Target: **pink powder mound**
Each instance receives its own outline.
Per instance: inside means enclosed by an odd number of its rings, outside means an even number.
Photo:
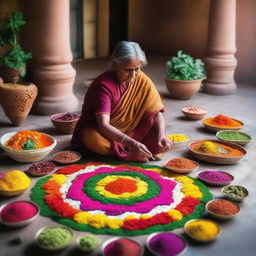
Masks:
[[[38,213],[38,209],[37,208],[34,204],[24,201],[20,201],[12,203],[11,203],[4,207],[1,212],[1,216],[2,220],[6,222],[13,223],[27,220],[31,218],[37,214]]]

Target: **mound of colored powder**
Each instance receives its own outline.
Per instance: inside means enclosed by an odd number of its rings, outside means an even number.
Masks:
[[[142,252],[141,246],[136,242],[129,239],[124,238],[120,238],[110,243],[105,247],[104,254],[107,256],[140,256]]]
[[[183,239],[176,235],[172,233],[167,232],[163,232],[156,235],[149,241],[149,246],[153,252],[154,252],[158,255],[165,256],[173,256],[178,254],[182,252],[184,249],[186,245]]]
[[[246,134],[235,131],[223,131],[218,135],[220,139],[229,140],[241,141],[248,140],[251,138],[247,135]]]
[[[38,211],[37,207],[33,204],[25,201],[19,201],[17,202],[11,203],[4,207],[1,212],[1,217],[5,222],[14,223],[22,221],[24,221],[31,218],[36,215]]]
[[[98,238],[96,236],[92,235],[85,235],[81,237],[79,241],[79,245],[80,249],[84,250],[82,251],[90,252],[94,250],[99,246],[100,242]]]
[[[229,182],[233,180],[232,176],[227,173],[221,171],[215,170],[206,170],[199,173],[199,178],[212,182]]]

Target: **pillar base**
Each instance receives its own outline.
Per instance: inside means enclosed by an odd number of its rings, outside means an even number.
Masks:
[[[233,81],[234,82],[224,83],[217,83],[219,84],[209,82],[205,82],[202,84],[204,84],[202,92],[207,94],[218,95],[226,95],[235,94],[237,90],[237,88],[235,82]]]

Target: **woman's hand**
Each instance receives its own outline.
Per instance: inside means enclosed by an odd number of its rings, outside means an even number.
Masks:
[[[159,149],[160,153],[161,153],[165,152],[171,149],[171,148],[173,144],[173,142],[171,140],[166,137],[163,136],[158,139],[158,143],[160,150]]]

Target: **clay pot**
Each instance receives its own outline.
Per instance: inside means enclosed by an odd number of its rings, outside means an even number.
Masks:
[[[14,125],[18,126],[22,125],[25,121],[31,109],[38,92],[37,88],[34,84],[30,83],[15,84],[11,83],[4,83],[0,85],[0,102],[6,115],[11,121]]]
[[[18,69],[14,69],[6,66],[2,66],[0,70],[0,75],[3,79],[5,83],[11,83],[19,81],[21,72],[24,72],[26,67],[25,66]]]
[[[166,78],[165,79],[167,89],[169,92],[171,97],[178,99],[185,100],[189,99],[195,94],[199,91],[201,84],[203,79],[193,80],[178,80]]]

